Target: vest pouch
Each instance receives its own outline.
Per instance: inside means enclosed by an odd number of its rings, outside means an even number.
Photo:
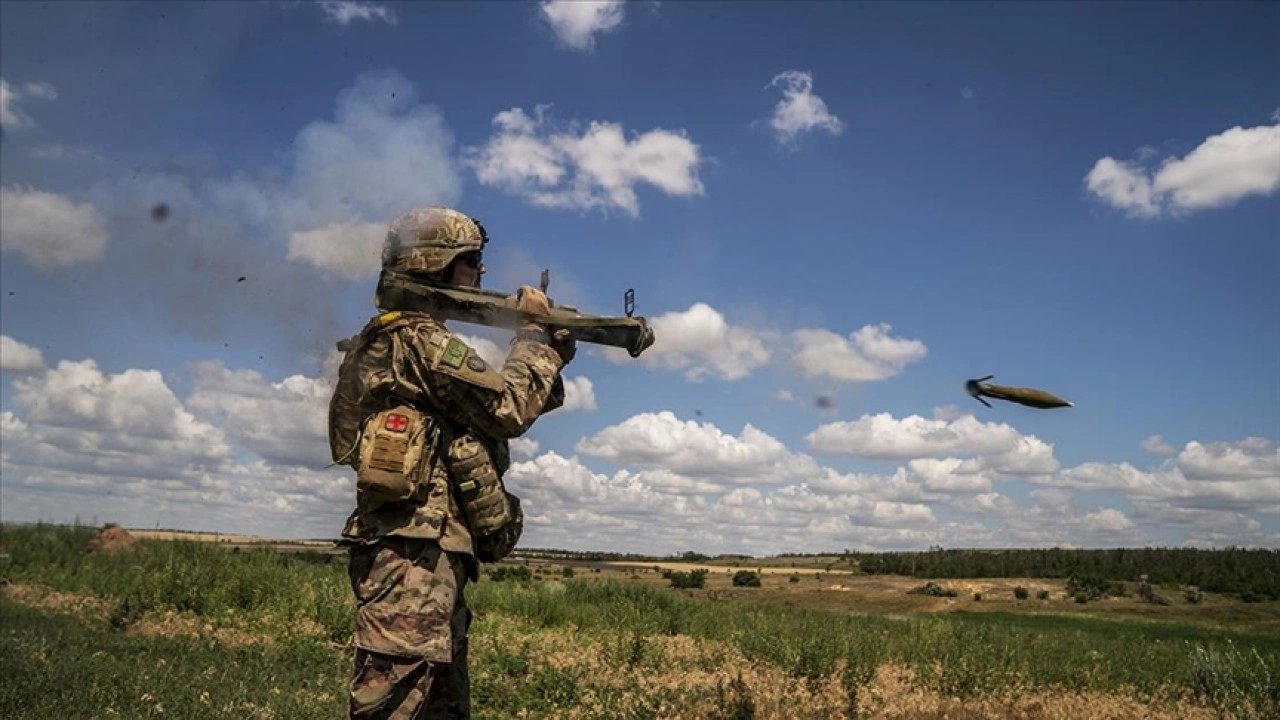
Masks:
[[[414,408],[401,405],[375,413],[365,423],[359,441],[359,458],[357,468],[357,490],[375,505],[408,500],[414,495],[420,482],[422,457],[428,452],[427,445],[431,422],[427,416]]]
[[[500,561],[508,555],[517,545],[522,533],[524,517],[518,496],[504,491],[512,517],[511,521],[501,527],[491,534],[475,537],[474,542],[477,559],[483,563],[492,563]]]
[[[450,472],[460,497],[470,530],[476,538],[491,534],[511,522],[513,517],[504,486],[485,445],[473,435],[465,434],[454,438],[450,444],[448,454]]]

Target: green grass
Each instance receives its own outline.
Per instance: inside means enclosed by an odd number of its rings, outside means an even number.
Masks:
[[[299,640],[270,648],[250,647],[233,650],[198,639],[152,637],[114,633],[71,616],[49,614],[23,607],[0,597],[0,705],[11,720],[46,720],[50,718],[166,718],[173,720],[342,717],[345,710],[344,680],[348,671],[346,657],[314,641]]]
[[[83,551],[97,528],[6,527],[0,540],[11,556],[0,564],[0,574],[12,580],[105,599],[111,608],[99,627],[5,602],[0,648],[0,707],[23,708],[21,717],[82,716],[90,708],[100,717],[149,717],[164,705],[166,717],[255,717],[249,701],[271,707],[272,718],[337,716],[344,696],[353,611],[343,558],[256,550],[236,552],[211,544],[174,541],[141,542],[135,550],[110,556]],[[842,669],[843,686],[852,697],[885,661],[909,665],[927,688],[958,699],[1017,689],[1058,688],[1156,696],[1185,692],[1233,717],[1250,706],[1262,712],[1280,712],[1280,633],[1244,632],[1182,622],[1000,612],[957,612],[901,618],[797,607],[762,598],[711,599],[642,583],[586,577],[528,582],[482,580],[467,590],[478,619],[472,633],[484,634],[489,613],[517,619],[527,638],[542,628],[565,628],[605,649],[610,666],[625,675],[629,668],[662,664],[652,637],[682,635],[724,643],[756,662],[781,669],[799,681],[817,681]],[[473,657],[473,690],[480,718],[505,718],[519,709],[537,711],[574,706],[592,680],[530,657],[528,648],[499,648]],[[207,640],[141,636],[120,631],[160,612],[174,612],[209,625],[234,627],[275,640],[274,644],[230,650]],[[637,717],[690,700],[687,689],[661,689],[628,705]],[[728,708],[750,700],[731,686],[720,689]]]

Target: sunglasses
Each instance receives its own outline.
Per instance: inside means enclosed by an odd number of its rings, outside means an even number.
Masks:
[[[458,260],[460,264],[464,265],[472,269],[479,269],[482,264],[482,253],[469,253],[464,255],[459,256]]]

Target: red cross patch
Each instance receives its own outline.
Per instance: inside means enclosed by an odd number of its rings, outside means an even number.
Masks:
[[[385,429],[399,433],[405,431],[408,425],[408,417],[398,414],[392,414],[387,416],[384,425]]]

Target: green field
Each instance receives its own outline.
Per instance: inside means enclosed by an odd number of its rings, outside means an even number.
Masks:
[[[1194,606],[1169,607],[1167,616],[1133,612],[1134,598],[1085,605],[964,599],[934,606],[896,589],[868,590],[838,594],[818,592],[818,581],[792,582],[784,573],[759,588],[731,588],[723,578],[701,590],[673,590],[655,572],[615,571],[563,563],[539,565],[529,581],[483,579],[468,590],[474,610],[472,675],[475,718],[580,718],[1107,717],[1275,717],[1280,711],[1280,604],[1211,597]],[[0,696],[7,717],[313,718],[342,716],[352,619],[344,562],[334,555],[233,549],[189,541],[144,541],[121,553],[85,552],[97,528],[5,527],[0,572],[9,582],[0,598]]]

